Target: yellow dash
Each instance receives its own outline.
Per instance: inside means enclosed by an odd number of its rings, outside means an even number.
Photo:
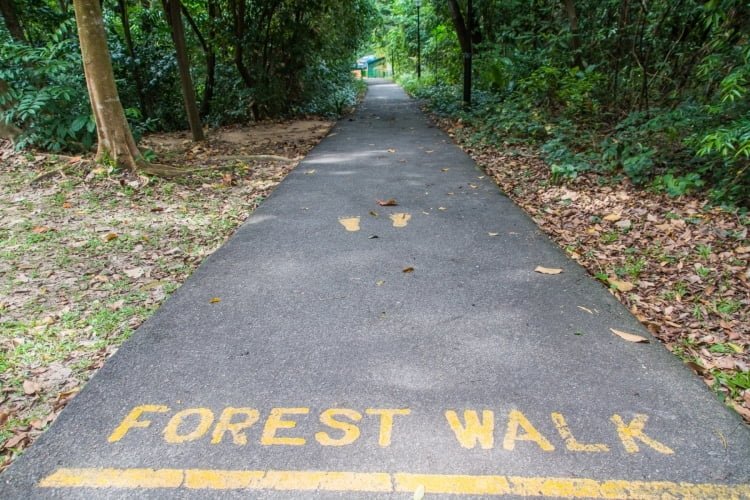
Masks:
[[[393,227],[400,228],[406,227],[408,223],[411,218],[411,215],[407,213],[395,213],[391,215],[390,214],[390,218],[393,222]]]
[[[400,492],[411,492],[422,485],[426,494],[446,494],[483,495],[508,495],[512,493],[507,479],[503,476],[484,476],[450,475],[415,474],[403,473],[394,473],[395,491]]]
[[[339,223],[344,226],[347,231],[352,232],[356,232],[360,230],[360,217],[351,217],[349,218],[340,218]]]
[[[583,478],[519,477],[496,475],[459,475],[368,472],[322,471],[253,471],[149,469],[59,469],[39,483],[40,488],[87,488],[138,489],[247,490],[413,493],[418,490],[430,494],[477,495],[494,496],[614,499],[633,498],[715,498],[738,499],[750,497],[750,484],[736,484],[732,485],[684,483],[660,481],[599,480]]]
[[[263,489],[263,479],[266,473],[263,471],[235,471],[213,470],[187,470],[185,473],[185,487],[189,489],[202,489],[219,490],[242,489]]]
[[[151,469],[122,469],[104,468],[102,469],[60,469],[40,482],[39,486],[45,488],[67,488],[78,487],[101,488],[120,488],[125,489],[146,488],[150,489],[161,488],[178,488],[182,486],[184,474],[182,470],[168,469],[155,470]]]

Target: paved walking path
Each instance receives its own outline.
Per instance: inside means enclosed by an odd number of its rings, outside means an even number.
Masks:
[[[434,128],[396,85],[373,81],[366,101],[352,118],[343,120],[255,213],[111,359],[60,416],[50,430],[0,478],[0,498],[408,498],[438,494],[612,498],[651,497],[750,498],[750,430],[715,399],[710,390],[659,343],[634,344],[613,335],[610,327],[648,336],[642,327],[606,290],[552,244],[442,132]],[[558,276],[534,273],[536,266],[564,269]],[[399,206],[381,207],[375,201],[396,198]]]

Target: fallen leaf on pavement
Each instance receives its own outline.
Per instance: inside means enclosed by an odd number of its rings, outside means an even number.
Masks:
[[[594,314],[592,310],[583,306],[576,306],[580,309],[592,315]]]
[[[610,329],[614,334],[627,341],[635,343],[650,343],[649,339],[641,336],[626,332],[612,328]]]
[[[493,232],[495,233],[491,232],[488,232],[488,234],[490,237],[494,237],[499,235],[499,233]]]
[[[209,302],[213,304],[218,303],[222,300],[221,299],[217,297],[213,297],[215,298],[211,298]]]
[[[537,266],[534,270],[535,272],[548,275],[555,275],[560,274],[564,271],[563,270],[558,268],[549,268],[541,266]]]
[[[377,204],[381,206],[398,206],[398,202],[395,199],[391,198],[392,199],[384,200],[377,200]]]
[[[410,273],[414,272],[414,268],[412,267],[407,267],[402,270],[403,273]]]

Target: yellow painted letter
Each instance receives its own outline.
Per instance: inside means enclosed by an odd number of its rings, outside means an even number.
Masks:
[[[534,441],[543,451],[554,451],[554,447],[528,420],[522,412],[513,409],[509,414],[509,419],[506,433],[504,439],[503,446],[505,450],[514,450],[516,441]],[[523,428],[525,434],[518,436],[519,427]]]
[[[563,415],[559,413],[552,413],[551,417],[560,435],[565,442],[567,449],[571,451],[594,452],[609,452],[609,447],[605,444],[587,444],[579,443],[572,433]]]
[[[226,432],[231,432],[234,445],[247,445],[247,439],[244,430],[255,424],[259,418],[259,414],[258,410],[250,408],[233,408],[229,407],[224,409],[216,426],[213,432],[211,443],[218,444],[222,441],[223,437]],[[244,415],[245,417],[242,421],[233,423],[231,422],[234,415]]]
[[[361,421],[362,416],[359,412],[349,409],[327,409],[320,416],[320,422],[327,426],[338,430],[343,431],[343,436],[337,439],[331,438],[330,435],[322,431],[315,434],[316,439],[322,446],[342,446],[351,444],[357,440],[360,436],[360,430],[356,425],[334,419],[334,416],[339,415],[343,416],[355,422]]]
[[[131,428],[146,428],[150,426],[151,422],[150,420],[137,420],[143,413],[164,413],[169,411],[168,407],[161,405],[143,405],[136,407],[124,418],[120,424],[112,433],[108,438],[108,442],[112,443],[120,441]]]
[[[366,413],[369,415],[380,415],[380,421],[379,444],[382,447],[388,447],[391,443],[393,423],[393,417],[397,415],[405,416],[410,414],[410,409],[366,409]]]
[[[192,409],[187,409],[177,413],[172,418],[168,423],[163,432],[165,441],[171,444],[178,444],[193,441],[198,439],[205,435],[213,423],[214,417],[212,411],[206,408],[196,408]],[[199,415],[199,420],[197,426],[190,432],[182,435],[178,433],[179,428],[185,419],[193,415]]]
[[[658,452],[664,454],[672,454],[675,452],[665,445],[647,436],[643,431],[646,423],[648,419],[648,415],[637,414],[630,423],[626,425],[621,417],[615,414],[609,419],[616,425],[619,438],[622,442],[625,449],[628,453],[635,453],[640,451],[635,439],[638,439]]]
[[[465,427],[461,423],[456,412],[452,410],[446,410],[445,416],[457,439],[463,448],[473,449],[478,441],[483,449],[492,449],[494,444],[494,412],[490,410],[483,410],[482,415],[482,422],[480,423],[476,410],[464,410]]]
[[[304,438],[282,437],[277,437],[275,432],[279,429],[290,429],[296,427],[296,422],[289,420],[283,420],[284,414],[294,414],[303,415],[309,413],[309,408],[273,408],[265,424],[261,438],[261,444],[265,446],[272,445],[285,445],[302,446],[306,442]]]

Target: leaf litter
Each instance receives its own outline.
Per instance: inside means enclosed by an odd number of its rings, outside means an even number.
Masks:
[[[207,256],[220,246],[318,141],[329,132],[333,123],[319,119],[277,122],[263,122],[247,127],[229,127],[212,130],[205,143],[194,144],[186,132],[152,135],[143,139],[141,146],[155,151],[159,162],[184,169],[186,174],[171,180],[119,173],[92,162],[91,156],[71,158],[60,155],[16,153],[8,142],[0,142],[0,365],[0,472],[37,438],[118,346],[178,287]]]
[[[609,291],[624,304],[647,329],[669,349],[695,370],[723,401],[750,423],[750,241],[749,237],[750,217],[741,211],[713,206],[699,193],[674,198],[632,185],[627,179],[594,172],[581,173],[578,177],[561,184],[554,183],[548,166],[531,148],[479,144],[473,140],[475,131],[467,124],[434,115],[434,121],[461,145],[511,199],[531,216],[537,225],[592,275],[611,286]]]

